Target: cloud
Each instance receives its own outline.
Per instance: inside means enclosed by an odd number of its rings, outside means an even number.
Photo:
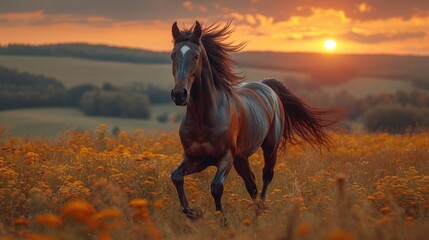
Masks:
[[[361,43],[370,44],[386,42],[399,41],[414,39],[423,39],[427,36],[425,32],[418,31],[416,32],[407,32],[385,33],[380,33],[364,34],[353,32],[349,32],[344,34],[340,36],[340,38],[351,41]]]
[[[193,1],[187,0],[182,1],[176,0],[151,1],[139,0],[75,0],[71,1],[57,0],[16,0],[12,1],[0,0],[0,13],[6,13],[31,12],[40,11],[46,14],[53,14],[88,15],[120,20],[169,20],[173,21],[182,18],[190,18],[215,17],[219,20],[223,20],[223,14],[228,13],[250,14],[252,15],[259,14],[272,17],[276,21],[285,21],[289,19],[293,16],[307,16],[311,15],[311,9],[325,9],[340,10],[344,12],[346,16],[354,20],[359,20],[363,21],[380,19],[395,18],[399,18],[408,19],[413,16],[429,13],[429,1],[425,0],[408,0],[405,5],[403,0],[390,0],[388,4],[383,0],[330,0],[322,1],[318,0],[296,1],[272,0],[263,1],[249,0],[216,0],[218,1],[206,0]]]

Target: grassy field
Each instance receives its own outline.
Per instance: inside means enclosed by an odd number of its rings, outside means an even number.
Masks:
[[[185,187],[192,207],[203,210],[203,218],[194,222],[181,213],[176,191],[170,179],[170,173],[179,164],[182,151],[176,132],[154,133],[138,130],[131,133],[122,132],[116,137],[112,137],[105,124],[90,132],[66,132],[55,138],[42,138],[28,139],[7,135],[3,128],[0,133],[0,239],[208,239],[358,239],[426,239],[429,231],[429,169],[428,158],[429,132],[407,135],[331,133],[335,144],[329,151],[313,149],[309,146],[288,146],[286,154],[280,155],[265,206],[269,208],[259,215],[255,215],[254,206],[245,189],[243,182],[233,170],[226,180],[223,200],[226,222],[220,213],[214,211],[214,205],[209,188],[216,169],[212,168],[185,178]],[[263,161],[261,151],[250,158],[259,189],[261,184]]]
[[[117,126],[120,130],[133,131],[138,128],[149,130],[173,130],[178,128],[178,123],[175,123],[171,120],[166,123],[161,123],[156,120],[156,115],[166,113],[172,116],[185,110],[172,104],[166,104],[164,105],[152,105],[152,118],[148,120],[136,119],[131,119],[112,117],[93,117],[87,116],[77,109],[73,108],[43,108],[21,109],[4,111],[0,111],[0,125],[7,126],[12,133],[19,136],[56,136],[59,132],[71,129],[79,129],[86,130],[93,129],[100,124],[104,123],[109,125],[112,129]]]

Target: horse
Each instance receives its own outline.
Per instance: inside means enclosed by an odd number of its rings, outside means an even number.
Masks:
[[[191,28],[179,30],[176,21],[172,26],[172,36],[175,44],[171,54],[174,85],[170,96],[177,106],[186,106],[186,113],[180,124],[179,133],[183,151],[182,163],[171,173],[171,179],[177,191],[183,213],[192,219],[201,217],[201,211],[191,208],[185,194],[184,183],[184,176],[202,171],[209,166],[216,166],[217,170],[211,185],[211,194],[214,200],[216,210],[223,214],[221,200],[224,188],[224,181],[233,166],[235,170],[243,180],[248,193],[256,204],[258,193],[255,178],[248,161],[249,157],[261,147],[264,155],[263,184],[259,199],[263,201],[266,197],[267,189],[273,178],[278,149],[285,146],[286,141],[296,143],[303,141],[320,146],[329,146],[332,141],[324,129],[335,122],[327,118],[331,111],[311,107],[291,92],[284,83],[274,79],[267,79],[260,82],[243,83],[244,78],[233,71],[233,61],[229,53],[238,52],[244,47],[244,43],[235,44],[224,42],[232,34],[231,21],[225,25],[213,24],[203,29],[197,20]]]

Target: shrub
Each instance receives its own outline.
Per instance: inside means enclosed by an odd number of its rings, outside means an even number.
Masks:
[[[113,116],[120,117],[139,118],[148,119],[150,116],[150,106],[149,101],[147,96],[142,94],[136,93],[117,92],[103,91],[92,91],[90,92],[86,92],[81,99],[80,103],[80,107],[81,111],[88,115]]]
[[[428,114],[428,109],[419,107],[411,106],[404,106],[397,104],[392,104],[390,105],[377,105],[367,110],[364,115],[364,123],[367,130],[371,132],[380,131],[386,131],[392,133],[402,133],[406,130],[410,130],[428,126],[429,124]]]

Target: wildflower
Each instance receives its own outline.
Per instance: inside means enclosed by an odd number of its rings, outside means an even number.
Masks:
[[[158,200],[154,202],[153,206],[158,209],[162,209],[164,206],[162,202],[163,201]]]
[[[120,211],[116,209],[112,208],[108,208],[110,209],[105,209],[95,214],[89,219],[88,224],[91,229],[111,229],[116,227],[122,223],[122,215]]]
[[[143,207],[147,207],[148,203],[147,199],[132,199],[131,201],[130,199],[129,206],[134,207],[138,207],[136,208]]]
[[[95,213],[95,210],[93,206],[87,202],[82,200],[75,200],[68,203],[63,207],[62,211],[64,215],[65,216],[70,217],[77,221],[83,221]]]
[[[387,213],[391,211],[391,209],[390,208],[386,206],[386,207],[381,208],[380,211],[383,213]]]
[[[278,193],[278,192],[282,192],[282,190],[278,188],[277,188],[273,189],[273,191],[271,193],[272,195]]]
[[[337,229],[330,232],[327,238],[329,240],[354,240],[355,238],[351,233],[343,230]]]
[[[52,214],[38,214],[40,215],[36,215],[35,220],[36,223],[46,226],[50,228],[55,228],[60,227],[63,223],[62,218],[59,217],[59,216]]]
[[[299,225],[297,229],[297,235],[301,237],[309,233],[311,229],[309,225],[305,223],[303,223]]]
[[[246,226],[250,226],[251,224],[251,220],[247,218],[243,220],[242,223],[242,224]]]
[[[13,223],[14,225],[18,225],[27,226],[28,224],[28,220],[24,218],[18,218],[14,220]]]

